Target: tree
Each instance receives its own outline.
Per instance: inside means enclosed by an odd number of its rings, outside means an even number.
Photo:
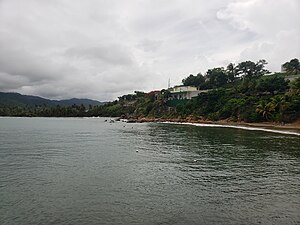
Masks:
[[[137,98],[142,98],[146,96],[147,95],[143,92],[139,91],[134,91],[135,94]]]
[[[298,59],[296,58],[295,58],[291,60],[290,61],[283,64],[282,66],[288,73],[297,74],[300,72],[300,64]]]
[[[204,85],[205,80],[204,76],[200,73],[198,73],[197,76],[195,76],[191,74],[186,78],[182,80],[183,85],[187,86],[191,86],[200,87],[203,83]]]
[[[217,68],[209,69],[206,74],[206,77],[208,81],[209,86],[212,86],[210,87],[215,88],[223,86],[228,82],[228,77],[226,73],[226,72],[223,67],[221,67]]]
[[[124,95],[120,97],[118,97],[120,102],[121,101],[123,100],[124,101],[128,101],[135,100],[136,99],[136,95],[130,94],[126,94],[128,95]]]
[[[286,98],[285,96],[281,96],[277,95],[278,96],[275,96],[271,98],[271,103],[269,104],[272,104],[275,110],[279,112],[280,117],[279,120],[282,121],[283,121],[285,112],[286,112],[289,107],[289,105],[287,101],[286,102]]]
[[[235,69],[235,65],[232,63],[231,63],[227,66],[227,70],[226,70],[229,81],[232,82],[234,81],[236,76]]]
[[[276,92],[283,92],[287,90],[289,81],[284,79],[284,77],[278,76],[274,75],[276,76],[269,76],[263,77],[259,79],[257,84],[255,88],[257,91],[264,92],[270,92],[273,94]]]
[[[274,111],[275,113],[275,108],[274,104],[270,103],[272,102],[267,103],[264,101],[262,101],[257,105],[256,112],[260,114],[265,118],[268,120],[272,117],[273,113]]]
[[[289,95],[299,95],[300,97],[300,77],[298,78],[297,78],[294,80],[290,82],[290,88]]]
[[[296,78],[293,82],[292,80],[292,87],[295,89],[300,90],[300,77]]]
[[[264,68],[267,63],[264,59],[262,59],[255,63],[251,61],[248,61],[242,62],[237,65],[235,70],[237,75],[241,76],[244,78],[250,79],[260,77],[269,72],[268,70],[264,69]]]
[[[164,99],[169,99],[167,98],[171,97],[171,94],[169,90],[163,89],[162,89],[160,93],[163,100]]]

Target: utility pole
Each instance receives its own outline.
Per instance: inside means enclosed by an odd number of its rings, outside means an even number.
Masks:
[[[170,87],[170,77],[168,80],[168,90]]]

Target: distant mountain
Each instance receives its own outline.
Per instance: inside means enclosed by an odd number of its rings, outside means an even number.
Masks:
[[[61,100],[51,100],[55,102],[56,102],[61,105],[66,106],[70,106],[75,104],[76,105],[80,105],[82,104],[86,106],[91,105],[93,106],[98,105],[104,104],[103,102],[99,102],[99,101],[89,99],[85,99],[71,98],[73,99]]]
[[[54,100],[46,99],[41,97],[28,95],[24,95],[17,93],[10,93],[0,92],[0,106],[50,106],[54,106],[58,105],[63,106],[70,106],[76,104],[76,105],[80,105],[82,104],[86,106],[92,105],[92,106],[104,104],[104,103],[95,100],[87,99],[79,99],[75,98],[63,100]]]

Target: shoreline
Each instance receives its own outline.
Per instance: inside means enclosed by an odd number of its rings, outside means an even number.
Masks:
[[[212,126],[218,127],[222,127],[235,128],[251,130],[262,130],[271,132],[291,134],[300,136],[300,120],[293,123],[283,124],[272,122],[251,123],[243,122],[237,122],[225,120],[217,121],[204,120],[200,119],[197,120],[189,118],[172,118],[168,119],[162,118],[149,118],[145,117],[135,118],[131,118],[127,119],[119,117],[115,117],[114,121],[126,120],[127,123],[162,123],[179,124],[188,125],[201,126],[214,127]],[[0,116],[0,118],[82,118],[80,119],[93,118],[95,119],[100,118],[113,118],[111,117],[18,117],[4,116]]]
[[[259,130],[265,130],[274,131],[272,132],[280,131],[297,135],[300,135],[300,122],[298,121],[294,123],[290,124],[282,124],[269,122],[255,123],[240,122],[226,121],[219,121],[199,120],[195,120],[187,118],[185,119],[176,119],[178,118],[172,119],[152,118],[148,118],[142,117],[144,118],[133,119],[129,119],[128,122],[131,123],[138,123],[151,122],[162,123],[179,124],[196,125],[203,126],[220,126],[235,128],[239,128],[243,129],[243,128],[251,130],[251,128]]]

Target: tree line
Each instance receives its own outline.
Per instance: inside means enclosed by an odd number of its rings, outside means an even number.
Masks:
[[[136,92],[137,93],[122,96],[117,100],[108,104],[95,108],[94,115],[107,116],[120,116],[138,118],[146,117],[157,118],[184,118],[191,117],[212,120],[226,120],[252,122],[274,121],[277,122],[291,122],[300,118],[300,77],[291,82],[285,77],[299,72],[299,59],[294,59],[282,65],[286,67],[286,73],[269,74],[271,73],[264,68],[267,63],[264,59],[256,62],[246,61],[236,64],[230,63],[226,68],[220,67],[210,69],[204,74],[190,75],[182,80],[182,84],[186,86],[193,86],[197,87],[201,90],[210,90],[200,94],[196,97],[189,100],[172,100],[170,90],[162,89],[159,94]]]
[[[98,106],[91,106],[87,107],[81,105],[46,107],[47,106],[23,107],[12,106],[8,107],[0,106],[0,116],[20,116],[71,117],[105,116],[131,118],[140,118],[144,117],[159,118],[184,118],[191,117],[200,119],[217,120],[224,120],[254,122],[270,121],[281,122],[291,122],[300,118],[300,77],[290,82],[287,78],[286,80],[287,75],[298,74],[300,70],[299,59],[293,59],[283,64],[284,73],[271,74],[264,66],[268,63],[264,60],[260,60],[256,62],[248,61],[241,62],[236,65],[231,62],[226,68],[218,67],[210,69],[204,74],[198,73],[196,76],[191,74],[182,80],[182,84],[186,86],[194,86],[202,90],[210,90],[189,100],[175,100],[171,98],[171,92],[167,89],[163,89],[159,93],[155,92],[146,93],[137,91],[133,94],[128,94],[121,96],[117,100]]]

